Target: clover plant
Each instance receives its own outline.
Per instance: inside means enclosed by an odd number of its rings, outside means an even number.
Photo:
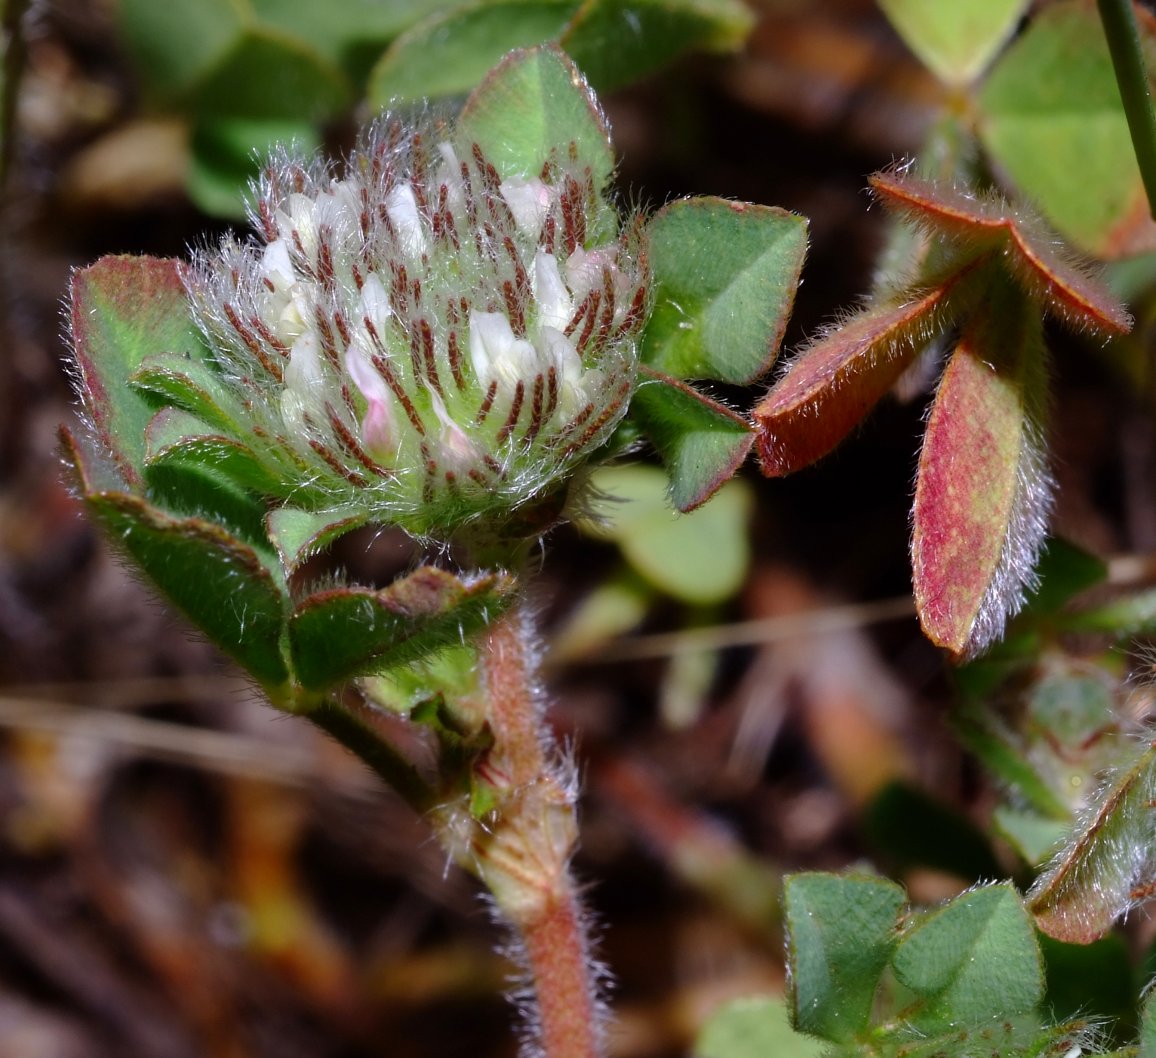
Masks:
[[[666,461],[674,504],[689,511],[717,491],[754,443],[753,428],[690,380],[758,376],[775,354],[803,261],[806,221],[778,209],[706,199],[673,203],[650,218],[620,214],[607,185],[615,164],[605,121],[590,89],[562,51],[547,47],[511,53],[453,115],[422,109],[377,117],[340,167],[282,150],[273,156],[254,191],[254,235],[201,250],[191,262],[108,257],[75,275],[70,318],[85,428],[65,433],[65,450],[88,508],[126,556],[263,688],[274,707],[307,718],[347,745],[425,816],[452,858],[478,877],[516,935],[533,1001],[528,1033],[551,1056],[603,1053],[600,984],[569,862],[576,839],[577,772],[542,720],[531,612],[523,603],[528,546],[569,511],[589,505],[591,467],[628,453],[636,437],[649,437]],[[311,582],[299,573],[305,560],[348,531],[365,524],[398,526],[441,556],[385,586]],[[756,308],[735,322],[734,304]]]
[[[153,6],[125,0],[123,12],[137,55],[170,105],[191,108],[218,139],[238,120],[327,119],[364,89],[378,113],[340,163],[279,146],[252,188],[251,233],[199,249],[190,261],[106,257],[74,275],[70,307],[73,366],[84,422],[62,436],[79,494],[121,553],[259,685],[275,708],[316,724],[350,749],[424,817],[449,855],[484,886],[525,967],[526,1052],[560,1058],[607,1054],[604,983],[570,866],[577,839],[578,767],[546,723],[528,585],[537,541],[561,520],[594,518],[607,490],[653,492],[653,473],[621,467],[644,448],[658,456],[670,506],[691,513],[718,493],[754,450],[767,478],[798,472],[842,443],[866,414],[929,358],[943,361],[917,460],[910,547],[915,605],[924,631],[957,668],[956,732],[1008,792],[993,819],[1031,890],[987,878],[934,909],[912,906],[902,885],[871,873],[790,875],[783,885],[789,979],[786,1007],[745,1004],[710,1025],[699,1046],[704,1057],[737,1058],[763,1047],[841,1055],[1078,1055],[1111,1047],[1111,1029],[1078,1010],[1060,1012],[1047,987],[1058,941],[1092,942],[1154,891],[1156,753],[1127,717],[1120,665],[1076,656],[1069,635],[1095,632],[1112,648],[1155,629],[1151,591],[1104,602],[1080,594],[1105,578],[1098,560],[1049,536],[1055,483],[1048,455],[1051,320],[1095,345],[1127,341],[1133,318],[1079,251],[1114,258],[1156,243],[1128,125],[1142,108],[1134,91],[1126,113],[1097,13],[1076,0],[1040,5],[1021,32],[1026,0],[978,0],[950,5],[883,0],[896,29],[946,86],[944,111],[920,156],[871,176],[871,191],[892,217],[887,248],[866,302],[799,349],[746,415],[718,400],[714,385],[747,386],[765,377],[779,350],[804,262],[807,220],[774,207],[712,198],[675,200],[649,215],[620,206],[608,125],[586,78],[608,88],[690,46],[733,46],[750,21],[735,3],[545,2],[397,5],[396,16],[318,26],[291,4],[272,27],[262,4],[232,5],[187,54],[152,26]],[[386,586],[316,578],[310,560],[362,526],[397,526],[415,539],[424,559]],[[602,525],[645,576],[662,583],[663,547],[692,547],[652,505]],[[711,603],[737,588],[746,554],[727,555],[725,591],[666,576],[692,603]],[[293,107],[245,76],[257,63],[299,88]],[[726,525],[743,520],[747,493],[730,485]],[[1154,1052],[1151,1009],[1129,1054]],[[1154,50],[1156,34],[1142,17],[1132,57]],[[214,16],[200,5],[179,4],[183,25]],[[1005,864],[970,830],[982,864]],[[462,104],[412,101],[470,91]]]

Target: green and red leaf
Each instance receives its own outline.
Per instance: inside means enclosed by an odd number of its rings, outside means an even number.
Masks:
[[[876,196],[887,206],[918,225],[955,241],[964,255],[976,257],[994,251],[1000,252],[1003,262],[1031,296],[1068,324],[1108,336],[1129,332],[1133,320],[1111,292],[1028,211],[1014,208],[998,195],[981,196],[965,190],[936,184],[908,172],[893,169],[874,174],[869,181]]]
[[[135,488],[143,486],[144,433],[155,408],[127,382],[148,355],[167,352],[200,357],[204,344],[191,319],[176,260],[124,256],[103,258],[72,276],[69,312],[79,394],[99,440],[113,456],[126,481]]]
[[[684,514],[699,507],[715,494],[735,473],[745,460],[754,442],[754,435],[748,422],[724,405],[708,397],[691,385],[642,365],[640,369],[641,382],[632,400],[630,414],[654,445],[669,476],[671,503]]]
[[[1156,894],[1156,830],[1153,825],[1153,804],[1156,797],[1156,743],[1144,746],[1134,760],[1112,772],[1077,826],[1069,843],[1055,858],[1028,894],[1029,907],[1040,930],[1059,940],[1087,944],[1104,934],[1121,914]]]
[[[868,309],[826,333],[801,351],[753,411],[762,472],[769,477],[785,476],[812,463],[830,452],[856,427],[914,360],[924,343],[940,331],[949,319],[949,301],[961,282],[963,272],[901,304]]]
[[[915,597],[921,624],[929,638],[962,659],[979,653],[1001,634],[1007,618],[1021,607],[1025,589],[1034,583],[1034,567],[1045,535],[1052,485],[1042,448],[1042,409],[1046,401],[1042,328],[1034,307],[1006,283],[993,285],[992,294],[970,322],[947,365],[931,411],[919,463],[913,517],[912,560]]]

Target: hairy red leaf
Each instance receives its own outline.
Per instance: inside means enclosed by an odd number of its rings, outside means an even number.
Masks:
[[[1013,208],[1006,200],[994,194],[981,196],[965,190],[936,184],[905,171],[894,169],[875,174],[869,179],[874,192],[886,206],[940,237],[946,234],[977,255],[996,249],[1019,283],[1053,313],[1075,327],[1108,335],[1128,333],[1133,321],[1115,296],[1048,230],[1042,220],[1022,208]]]
[[[945,282],[900,304],[867,310],[836,326],[802,350],[753,411],[762,472],[769,477],[785,476],[821,458],[837,446],[894,384],[922,347],[945,323],[947,302],[965,274],[961,271]]]
[[[931,411],[919,463],[913,517],[912,560],[915,597],[921,624],[929,638],[962,659],[979,653],[1001,634],[1007,618],[1021,607],[1025,587],[1033,586],[1035,562],[1045,535],[1052,485],[1044,457],[1041,423],[1046,384],[1041,324],[1031,305],[1010,286],[996,286],[983,309],[974,317],[948,362]]]
[[[1104,934],[1121,914],[1156,894],[1156,850],[1152,806],[1156,791],[1156,743],[1138,747],[1142,751],[1133,761],[1111,773],[1075,827],[1071,841],[1054,859],[1028,894],[1029,906],[1041,931],[1065,942],[1089,943]]]

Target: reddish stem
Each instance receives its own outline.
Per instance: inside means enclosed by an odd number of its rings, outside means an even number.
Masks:
[[[521,926],[520,931],[537,1005],[537,1042],[546,1058],[591,1058],[604,1054],[602,1025],[603,1009],[597,998],[581,905],[570,886],[565,891],[552,894],[537,917]]]
[[[515,611],[493,623],[485,646],[485,681],[494,745],[477,770],[495,796],[496,811],[472,833],[471,852],[476,871],[489,888],[500,911],[518,933],[536,1003],[532,1044],[547,1058],[599,1058],[604,1054],[602,1009],[597,996],[597,974],[591,959],[582,911],[568,867],[576,838],[576,783],[568,764],[558,759],[552,736],[542,720],[534,689],[528,624],[522,614]]]

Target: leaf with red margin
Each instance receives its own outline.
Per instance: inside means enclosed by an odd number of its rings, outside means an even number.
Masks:
[[[802,350],[753,411],[762,472],[769,477],[785,476],[818,460],[837,446],[889,390],[913,360],[924,343],[946,326],[950,318],[949,302],[966,274],[962,272],[901,304],[870,309],[854,316]]]
[[[1042,326],[1032,304],[1010,284],[995,282],[982,308],[977,309],[947,365],[932,406],[919,463],[913,514],[912,563],[916,607],[926,635],[961,659],[977,655],[1002,633],[1006,620],[1022,606],[1025,588],[1034,586],[1034,568],[1045,534],[1053,484],[1046,467],[1041,420],[1046,388]]]
[[[630,414],[656,448],[670,479],[670,498],[674,507],[685,514],[705,503],[742,465],[754,442],[754,435],[749,423],[724,405],[706,396],[690,385],[641,364],[639,370],[641,382],[631,402]]]
[[[289,622],[289,642],[297,675],[305,687],[322,691],[359,675],[374,673],[424,657],[440,648],[460,641],[484,627],[513,600],[513,581],[504,575],[492,574],[466,581],[447,571],[426,566],[379,591],[357,586],[334,588],[314,594],[298,605]]]
[[[1133,321],[1109,289],[1088,273],[1087,267],[1047,230],[1043,222],[1022,208],[1016,209],[998,195],[979,196],[957,188],[941,186],[910,173],[892,169],[874,174],[869,181],[876,196],[890,209],[934,233],[955,238],[961,249],[978,255],[995,249],[1002,252],[1004,263],[1030,295],[1071,326],[1108,336],[1128,333]]]
[[[120,470],[130,485],[137,488],[143,486],[144,435],[155,408],[127,382],[148,355],[163,352],[203,356],[203,342],[191,320],[177,260],[123,256],[105,257],[72,275],[69,315],[80,396],[98,438],[113,455]]]
[[[289,601],[279,570],[255,550],[205,519],[173,516],[126,492],[104,488],[108,473],[101,468],[99,452],[94,460],[78,446],[67,429],[62,435],[65,458],[72,464],[86,506],[114,543],[210,640],[239,663],[277,699],[277,691],[290,678],[280,646]]]
[[[1071,840],[1044,871],[1028,894],[1028,904],[1039,928],[1054,938],[1071,943],[1090,943],[1105,933],[1119,916],[1156,893],[1156,815],[1151,807],[1156,796],[1156,742],[1143,747],[1137,758],[1111,773],[1074,830]]]

